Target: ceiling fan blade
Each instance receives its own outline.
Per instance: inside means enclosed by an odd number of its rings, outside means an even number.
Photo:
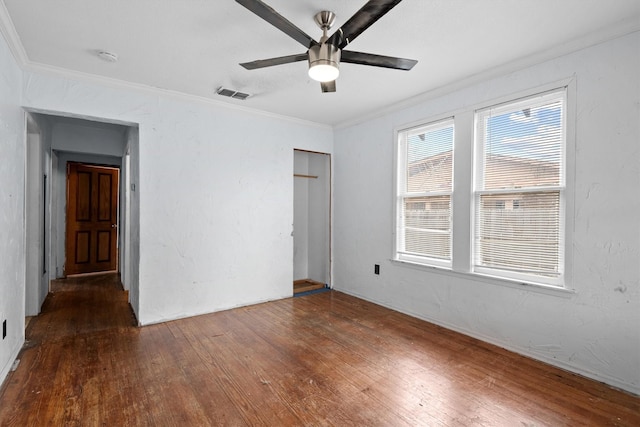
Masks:
[[[255,14],[271,24],[307,48],[318,43],[316,41],[265,3],[259,0],[236,0],[236,2],[240,4]]]
[[[252,70],[262,68],[279,65],[297,62],[302,61],[306,61],[308,57],[306,53],[300,54],[284,56],[261,60],[257,60],[239,64],[243,67],[248,70]]]
[[[323,93],[336,92],[336,81],[334,80],[332,81],[326,82],[322,82],[321,84],[321,88]]]
[[[418,61],[410,59],[391,57],[373,54],[351,51],[342,51],[341,56],[341,62],[381,67],[402,70],[411,70]]]
[[[331,36],[328,40],[329,43],[342,49],[350,43],[365,30],[402,1],[400,0],[370,0]]]

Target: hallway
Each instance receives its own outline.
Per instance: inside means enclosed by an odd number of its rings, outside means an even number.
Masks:
[[[10,374],[0,392],[0,425],[77,425],[93,425],[82,411],[92,411],[97,418],[107,419],[100,408],[103,399],[118,399],[124,378],[116,373],[125,366],[116,358],[124,351],[131,350],[139,330],[127,300],[127,292],[123,291],[117,274],[92,275],[53,281],[40,315],[30,319],[26,331],[26,341],[19,356],[20,362],[15,372]]]
[[[587,379],[365,301],[334,291],[282,300],[138,328],[116,274],[55,281],[40,315],[31,320],[17,370],[9,375],[0,393],[0,426],[94,426],[327,425],[460,426],[469,425],[508,426],[610,425],[623,426],[640,425],[640,399]]]

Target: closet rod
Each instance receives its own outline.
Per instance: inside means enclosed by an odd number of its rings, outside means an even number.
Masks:
[[[294,177],[311,178],[316,179],[318,178],[318,176],[310,175],[298,174],[294,174]]]

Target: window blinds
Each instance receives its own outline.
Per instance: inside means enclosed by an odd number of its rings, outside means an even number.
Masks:
[[[535,276],[542,282],[552,283],[563,274],[563,218],[565,154],[565,91],[561,90],[511,103],[476,111],[476,164],[474,204],[475,209],[474,240],[474,271],[516,278]]]
[[[453,120],[446,121],[411,129],[400,134],[400,156],[401,160],[399,194],[399,208],[398,253],[400,258],[415,260],[427,258],[451,263],[451,203],[453,159]]]

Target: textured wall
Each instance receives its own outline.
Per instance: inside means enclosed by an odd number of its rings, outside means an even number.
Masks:
[[[109,156],[122,157],[125,149],[126,137],[126,127],[116,125],[86,121],[71,120],[64,118],[50,117],[49,118],[52,124],[52,147],[54,150],[78,153],[85,153],[105,155]]]
[[[335,131],[335,216],[334,239],[335,250],[334,283],[336,288],[595,378],[640,394],[640,278],[639,259],[640,237],[640,143],[639,114],[640,34],[636,33],[449,94],[382,117]],[[568,227],[573,230],[572,251],[567,263],[572,271],[575,294],[559,295],[504,286],[467,275],[444,273],[412,268],[389,261],[392,256],[394,127],[454,112],[475,104],[562,80],[575,75],[577,116],[573,200],[575,206],[574,219]],[[373,276],[373,263],[382,263],[381,276]]]
[[[308,179],[298,177],[294,179],[294,280],[297,280],[309,278],[309,183]],[[294,173],[305,175],[309,174],[309,154],[301,151],[295,151],[294,156]]]
[[[24,341],[25,281],[24,205],[25,175],[25,117],[20,105],[21,71],[17,66],[3,38],[0,38],[0,250],[0,322],[7,320],[7,337],[0,341],[0,382],[4,379]]]
[[[180,99],[104,87],[60,78],[25,72],[22,97],[26,106],[35,109],[139,124],[139,176],[132,202],[132,215],[139,213],[140,235],[139,296],[132,295],[132,304],[137,307],[138,318],[142,325],[285,297],[292,294],[293,264],[293,240],[291,236],[293,217],[293,148],[331,152],[333,139],[329,128],[210,103],[187,102]]]

